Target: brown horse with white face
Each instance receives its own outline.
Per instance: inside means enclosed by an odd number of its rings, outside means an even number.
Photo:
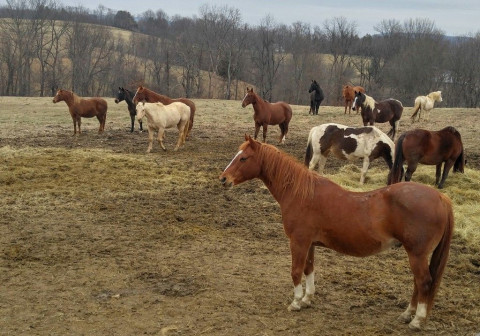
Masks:
[[[246,94],[242,102],[243,109],[251,103],[254,109],[255,133],[254,137],[256,140],[261,125],[263,129],[263,142],[266,142],[266,137],[268,125],[279,125],[281,132],[279,143],[285,143],[285,138],[288,132],[288,126],[292,116],[292,110],[289,104],[285,102],[268,103],[261,98],[251,89],[247,88]]]
[[[294,288],[294,298],[288,310],[299,310],[310,305],[315,293],[314,282],[314,252],[315,246],[327,247],[341,253],[359,257],[364,257],[376,254],[400,242],[406,250],[414,278],[414,289],[409,306],[400,316],[400,320],[409,323],[412,329],[421,329],[431,309],[448,257],[454,222],[451,202],[446,196],[431,187],[415,183],[401,183],[367,192],[351,192],[323,177],[310,171],[302,164],[273,146],[258,142],[246,136],[246,141],[240,146],[239,151],[219,177],[222,184],[227,188],[255,178],[262,180],[280,206],[284,230],[290,241],[292,264],[291,272]],[[301,281],[303,273],[306,277],[306,290],[304,295]]]
[[[70,91],[59,89],[53,100],[53,104],[64,100],[67,105],[73,121],[74,127],[74,136],[77,132],[77,124],[78,126],[78,134],[81,134],[81,118],[88,118],[97,117],[100,123],[99,133],[104,131],[106,119],[107,107],[108,109],[107,102],[101,98],[92,98],[86,99],[82,98]]]

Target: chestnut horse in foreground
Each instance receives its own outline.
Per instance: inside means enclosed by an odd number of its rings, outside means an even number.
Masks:
[[[196,109],[194,102],[186,98],[181,98],[173,99],[167,96],[159,94],[153,91],[142,86],[139,86],[133,98],[133,102],[136,106],[139,102],[144,101],[149,103],[153,103],[160,102],[165,105],[168,105],[174,102],[180,102],[186,104],[190,109],[190,118],[187,135],[186,136],[188,140],[191,130],[193,126],[194,116]]]
[[[254,140],[249,136],[245,136],[246,140],[219,178],[224,187],[230,187],[254,178],[261,179],[280,205],[284,230],[290,241],[292,263],[291,274],[294,286],[294,298],[288,309],[294,311],[311,305],[315,293],[314,282],[314,252],[315,246],[327,247],[341,253],[359,257],[364,257],[376,254],[401,242],[407,252],[411,270],[414,277],[414,289],[409,306],[400,316],[401,321],[407,322],[412,329],[421,329],[431,309],[447,261],[453,230],[454,220],[451,202],[446,196],[431,187],[415,183],[401,183],[367,192],[351,192],[323,177],[310,171],[300,162],[271,145],[263,144]],[[306,290],[304,295],[301,281],[303,272],[306,277]],[[432,252],[430,263],[428,259]]]
[[[349,114],[351,114],[351,110],[352,106],[355,96],[355,92],[358,92],[365,93],[365,89],[363,87],[359,86],[345,85],[342,89],[342,95],[344,99],[345,103],[345,115],[347,111],[347,106],[348,108]],[[357,113],[358,115],[358,110]]]
[[[107,107],[107,102],[101,98],[87,98],[89,99],[82,98],[70,91],[59,89],[53,100],[53,104],[64,100],[67,105],[73,121],[74,127],[74,136],[77,132],[77,123],[78,125],[78,134],[81,134],[81,117],[88,118],[97,117],[100,123],[99,133],[104,131],[106,119]]]
[[[422,129],[416,129],[405,132],[399,138],[396,145],[394,162],[388,178],[388,184],[396,183],[401,181],[404,174],[403,163],[407,161],[407,170],[405,174],[405,182],[410,180],[417,167],[418,163],[429,165],[436,165],[436,178],[435,183],[439,189],[443,188],[446,179],[452,167],[454,172],[464,172],[465,158],[463,145],[460,133],[453,126],[449,126],[437,131],[430,131]],[[441,174],[442,163],[444,163],[443,174]]]
[[[266,142],[266,137],[268,125],[279,125],[281,132],[279,143],[284,143],[288,130],[289,123],[292,117],[292,111],[291,107],[288,103],[284,102],[268,103],[270,102],[265,101],[253,91],[253,88],[247,88],[247,92],[242,102],[243,109],[251,103],[254,109],[255,133],[254,138],[256,139],[261,125],[263,129],[263,142]]]

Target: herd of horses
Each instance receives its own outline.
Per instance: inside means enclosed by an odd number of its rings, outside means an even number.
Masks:
[[[284,229],[290,241],[292,263],[291,274],[294,287],[294,297],[288,309],[295,311],[311,305],[314,297],[314,246],[326,247],[347,255],[364,257],[376,254],[390,247],[402,245],[406,250],[414,280],[413,293],[408,307],[400,316],[400,320],[417,330],[422,328],[431,309],[448,257],[454,222],[452,205],[448,197],[431,187],[415,182],[399,183],[403,177],[409,182],[418,164],[436,165],[436,185],[442,189],[451,167],[456,172],[463,172],[465,161],[460,133],[452,126],[436,131],[417,129],[403,133],[394,144],[403,108],[401,101],[390,99],[378,102],[366,94],[364,88],[347,85],[342,89],[345,102],[345,115],[348,108],[361,113],[363,127],[353,127],[332,123],[315,126],[310,130],[303,164],[274,146],[266,143],[268,125],[278,125],[281,131],[279,142],[284,144],[292,117],[292,107],[284,101],[272,103],[265,101],[252,88],[248,88],[240,106],[253,105],[255,129],[254,138],[245,135],[245,141],[218,179],[227,188],[255,178],[261,179],[280,205]],[[157,130],[160,145],[163,150],[164,129],[175,127],[180,131],[175,149],[181,147],[190,133],[194,122],[195,104],[187,98],[172,99],[141,86],[134,93],[120,86],[115,102],[126,101],[131,119],[130,132],[134,131],[135,119],[143,130],[142,119],[147,118],[149,138],[148,152],[152,150],[153,134]],[[329,153],[345,160],[363,159],[360,181],[363,185],[370,161],[380,157],[384,159],[389,169],[387,186],[367,192],[350,192],[321,175]],[[69,91],[59,90],[52,102],[66,101],[74,123],[74,134],[80,133],[81,117],[97,117],[100,123],[99,133],[104,130],[107,106],[106,101],[100,98],[84,99]],[[441,101],[440,91],[415,100],[415,115],[433,108],[433,101]],[[313,80],[310,89],[312,102],[309,113],[316,115],[324,96],[317,82]],[[388,122],[393,127],[387,135],[373,125]],[[261,126],[263,130],[263,143],[256,140]],[[305,294],[302,285],[302,273],[306,278]],[[405,175],[403,167],[405,160],[408,166]],[[318,163],[318,174],[313,171]],[[441,175],[442,162],[445,167]]]

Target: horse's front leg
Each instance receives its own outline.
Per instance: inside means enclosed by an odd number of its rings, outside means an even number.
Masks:
[[[131,115],[133,114],[130,114],[131,120],[131,127],[130,132],[133,133],[134,131],[135,118],[135,114]]]
[[[267,122],[266,124],[265,122],[262,126],[263,134],[263,142],[266,143],[266,137],[268,126]]]
[[[450,170],[453,166],[454,165],[454,161],[452,160],[447,160],[444,165],[442,177],[440,183],[438,184],[438,188],[441,189],[443,188],[445,181],[448,176]]]
[[[303,289],[301,281],[302,279],[302,274],[306,267],[306,262],[307,256],[311,247],[311,242],[302,241],[291,237],[290,240],[290,245],[292,261],[291,275],[294,286],[294,298],[288,308],[289,311],[297,311],[301,309],[304,303],[302,303],[303,295]],[[310,291],[313,291],[311,286],[313,278],[313,274],[309,279],[310,287]],[[310,297],[309,295],[306,300]]]
[[[442,161],[441,163],[436,165],[436,174],[435,185],[439,185],[438,184],[440,180],[441,175]]]
[[[256,141],[260,128],[261,125],[259,123],[255,122],[255,129],[254,138]]]
[[[306,287],[305,294],[302,299],[301,304],[304,307],[310,307],[315,294],[314,273],[314,258],[315,246],[311,245],[308,253],[304,269],[304,274],[306,277]]]
[[[78,134],[81,134],[81,118],[80,116],[76,116],[76,119],[78,127]]]
[[[74,127],[74,131],[73,135],[75,136],[77,132],[77,128],[76,117],[72,115],[72,119]]]

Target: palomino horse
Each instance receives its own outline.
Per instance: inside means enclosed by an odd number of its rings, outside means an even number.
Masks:
[[[74,127],[74,136],[77,132],[77,124],[78,126],[78,134],[81,134],[81,117],[88,118],[97,117],[100,123],[99,133],[104,131],[106,119],[107,107],[107,102],[101,98],[92,98],[86,99],[82,98],[70,91],[59,89],[53,100],[53,104],[64,100],[67,105],[73,121]]]
[[[401,102],[395,99],[388,99],[383,101],[377,102],[371,97],[361,92],[356,92],[353,107],[354,110],[361,107],[361,114],[364,126],[368,124],[373,125],[377,122],[382,123],[389,122],[392,128],[387,134],[393,141],[398,130],[399,122],[403,112],[403,106]]]
[[[282,102],[270,103],[265,101],[261,98],[251,89],[247,88],[246,94],[242,102],[243,109],[251,103],[254,109],[255,134],[254,136],[256,140],[261,125],[263,129],[263,142],[266,142],[266,137],[268,125],[279,125],[281,132],[279,143],[285,143],[285,138],[288,132],[288,126],[292,116],[292,110],[289,104]]]
[[[389,175],[388,184],[398,183],[402,180],[404,171],[403,166],[405,160],[407,163],[407,170],[405,174],[405,181],[410,181],[413,174],[417,167],[418,163],[429,165],[436,165],[436,177],[435,184],[441,190],[452,166],[454,172],[464,172],[465,160],[463,146],[460,133],[453,127],[449,126],[439,131],[430,131],[422,129],[416,129],[403,133],[396,142],[395,157],[393,167]],[[442,163],[444,163],[443,173],[440,179]]]
[[[134,132],[134,127],[136,112],[136,106],[133,102],[133,98],[134,94],[130,91],[129,90],[119,86],[119,90],[115,99],[115,103],[117,104],[122,101],[126,101],[131,120],[131,127],[130,132]],[[139,130],[143,132],[142,120],[138,120],[140,126]]]
[[[363,165],[359,182],[363,185],[370,162],[379,157],[383,158],[390,169],[392,168],[395,146],[392,140],[384,133],[374,126],[370,126],[354,128],[339,124],[329,123],[313,127],[310,131],[308,139],[305,157],[305,164],[312,171],[318,163],[318,173],[322,174],[328,155],[332,152],[337,158],[352,161],[363,157]]]
[[[166,149],[163,143],[165,129],[174,127],[176,126],[179,131],[179,137],[174,150],[176,150],[184,144],[188,130],[188,126],[190,117],[190,108],[186,104],[179,102],[174,102],[168,105],[165,105],[159,102],[157,103],[152,103],[140,102],[137,106],[136,110],[137,114],[137,119],[141,120],[145,115],[148,122],[148,132],[149,136],[148,141],[149,143],[147,153],[151,151],[152,147],[154,130],[158,130],[158,140],[162,149],[166,151]]]
[[[322,89],[320,87],[316,80],[312,80],[312,83],[308,91],[310,94],[310,109],[309,114],[312,113],[312,115],[318,115],[318,113],[319,107],[324,98],[324,94]]]
[[[441,94],[441,91],[435,91],[430,93],[426,96],[418,96],[415,100],[414,108],[414,112],[411,117],[412,123],[415,122],[415,118],[418,112],[418,122],[420,119],[422,110],[425,111],[425,120],[429,120],[428,112],[434,108],[434,104],[436,101],[441,102],[443,101]]]
[[[347,106],[349,114],[351,114],[352,103],[353,103],[355,96],[355,92],[360,92],[365,93],[365,89],[363,87],[359,86],[345,85],[342,89],[342,95],[344,99],[345,103],[345,115],[347,111]]]
[[[271,145],[263,144],[245,135],[246,142],[241,145],[237,154],[219,177],[222,184],[227,187],[255,178],[262,180],[280,206],[284,231],[289,238],[292,262],[291,274],[294,286],[294,298],[288,310],[297,310],[310,305],[315,293],[314,282],[314,246],[320,246],[330,248],[341,253],[359,257],[364,257],[376,254],[400,242],[407,252],[411,269],[414,276],[414,289],[410,304],[404,313],[399,316],[402,321],[409,322],[412,329],[421,329],[431,309],[447,261],[454,223],[452,207],[449,198],[431,187],[415,183],[401,183],[367,192],[352,192],[344,189],[326,178],[312,172],[292,157],[287,155]],[[303,272],[306,277],[306,290],[304,295],[301,281]],[[429,265],[428,259],[433,250]],[[410,316],[416,311],[415,317]]]
[[[174,99],[157,93],[142,86],[139,86],[137,90],[133,99],[134,105],[138,104],[138,102],[143,101],[151,103],[160,102],[165,105],[170,104],[174,102],[180,102],[186,104],[190,109],[190,118],[188,131],[186,137],[189,138],[191,130],[193,126],[194,117],[196,109],[194,102],[189,99],[185,98],[180,98]]]

